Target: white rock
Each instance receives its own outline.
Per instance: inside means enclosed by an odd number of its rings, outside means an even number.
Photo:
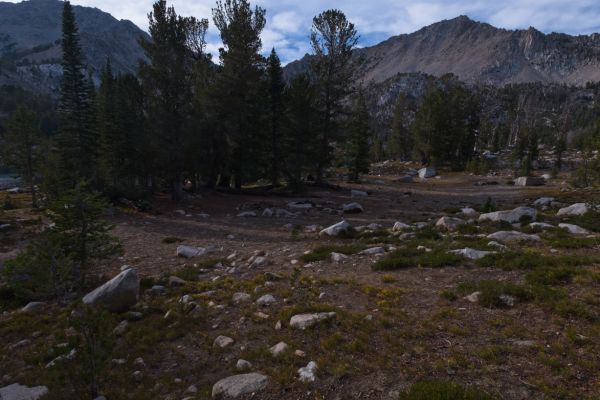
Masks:
[[[435,225],[436,227],[452,231],[456,230],[458,226],[465,223],[466,222],[461,219],[452,217],[451,217],[446,216],[442,217],[437,221]]]
[[[328,236],[338,236],[341,232],[345,232],[347,231],[352,227],[349,223],[344,220],[338,223],[328,227],[322,230],[319,234],[321,236],[327,235]]]
[[[274,210],[271,208],[268,208],[264,209],[261,215],[263,217],[272,217],[274,214]]]
[[[129,324],[127,320],[123,320],[125,321],[121,321],[113,330],[113,334],[114,334],[117,336],[121,336],[126,332],[128,325]]]
[[[462,248],[464,249],[453,250],[448,253],[451,253],[461,255],[469,259],[476,260],[480,259],[490,254],[495,254],[495,252],[486,251],[482,251],[470,248]]]
[[[526,217],[530,217],[532,221],[536,219],[537,213],[534,208],[526,207],[518,207],[512,210],[498,211],[484,214],[480,215],[479,220],[480,222],[487,221],[491,221],[495,222],[499,221],[503,221],[511,223],[515,223],[520,222],[521,218]]]
[[[230,376],[219,381],[212,387],[212,396],[213,398],[221,396],[220,398],[238,398],[238,397],[265,389],[269,383],[269,379],[267,376],[257,373],[250,373],[244,374]]]
[[[176,254],[179,257],[190,258],[203,255],[207,253],[207,248],[189,246],[187,245],[181,245],[177,247]]]
[[[239,292],[235,293],[234,293],[232,297],[233,302],[236,303],[246,302],[251,300],[251,295],[247,293]]]
[[[478,302],[481,296],[481,292],[480,291],[476,291],[465,297],[465,299],[472,303],[474,303]]]
[[[370,255],[383,254],[385,253],[385,249],[382,247],[372,247],[374,248],[369,248],[361,251],[357,254],[364,255]]]
[[[331,256],[332,261],[336,262],[340,262],[348,258],[348,256],[344,254],[340,253],[333,252],[332,251]]]
[[[564,223],[561,223],[557,226],[562,229],[566,229],[569,233],[576,235],[588,235],[592,233],[588,230],[577,225]]]
[[[508,249],[508,247],[502,244],[495,241],[491,241],[487,243],[487,246],[492,247],[494,247],[500,250],[504,250]]]
[[[462,208],[460,214],[468,218],[477,218],[479,214],[475,209],[468,207],[464,207],[466,208]]]
[[[274,296],[270,294],[266,294],[266,295],[261,296],[256,302],[257,305],[262,306],[268,306],[277,302]]]
[[[590,211],[589,206],[585,203],[576,203],[572,205],[564,208],[559,209],[558,213],[557,211],[557,216],[577,216],[584,215]]]
[[[280,342],[270,348],[269,351],[273,356],[278,356],[282,354],[288,350],[289,346],[284,342]]]
[[[540,177],[519,177],[514,181],[515,186],[541,186],[545,184],[545,179]]]
[[[408,229],[411,229],[411,226],[407,224],[397,221],[394,225],[392,229],[394,231],[400,231]]]
[[[533,222],[535,223],[530,223],[529,226],[534,229],[538,229],[542,230],[555,228],[555,226],[547,223],[539,222]]]
[[[354,202],[352,203],[344,204],[343,207],[343,212],[346,213],[360,213],[364,212],[364,208],[358,203]]]
[[[316,378],[317,365],[314,361],[310,361],[306,367],[303,367],[298,370],[299,378],[300,382],[314,382]]]
[[[423,179],[428,178],[435,177],[437,174],[436,170],[434,168],[430,167],[426,167],[419,170],[418,173],[419,178]]]
[[[10,385],[0,388],[0,400],[36,400],[49,393],[47,386],[41,386],[29,387],[15,383]]]
[[[247,371],[251,369],[252,368],[252,364],[248,361],[241,359],[239,359],[236,364],[236,369],[239,371]]]
[[[537,235],[532,235],[523,233],[516,231],[501,231],[488,235],[487,238],[489,239],[501,242],[509,242],[530,241],[541,241],[540,237]]]
[[[220,335],[214,340],[213,347],[225,348],[226,347],[234,343],[234,339],[231,338],[226,336]]]
[[[540,207],[545,206],[550,206],[555,200],[555,198],[553,197],[541,197],[534,201],[532,205]]]
[[[122,272],[109,281],[105,283],[83,297],[83,303],[90,305],[99,305],[113,312],[121,312],[126,310],[137,303],[139,294],[140,282],[139,278],[135,269],[129,269]]]
[[[299,329],[303,330],[316,324],[319,322],[327,320],[335,317],[337,313],[333,312],[324,312],[320,313],[316,313],[300,314],[292,316],[289,323],[290,327]]]
[[[21,312],[28,313],[36,313],[43,309],[46,305],[46,303],[44,302],[31,302],[24,306],[21,310]]]
[[[303,201],[298,201],[296,202],[291,202],[287,204],[287,207],[294,210],[307,210],[312,208],[313,207],[312,203],[311,203],[307,201],[301,202]]]

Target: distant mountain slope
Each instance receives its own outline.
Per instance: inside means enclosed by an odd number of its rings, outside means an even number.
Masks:
[[[375,46],[359,49],[355,51],[364,61],[357,71],[359,79],[366,82],[382,82],[400,73],[425,73],[439,77],[447,73],[454,73],[464,82],[491,84],[501,86],[512,83],[525,83],[532,82],[568,84],[582,86],[591,81],[600,81],[600,34],[576,36],[554,33],[546,35],[533,28],[526,30],[511,30],[499,29],[485,23],[475,22],[464,15],[456,18],[435,23],[410,34],[395,36]],[[286,66],[286,73],[288,77],[306,70],[311,56],[307,56]]]
[[[59,0],[32,0],[19,3],[0,2],[0,84],[15,84],[37,90],[55,91],[61,74],[60,62],[61,56],[61,24],[63,3]],[[135,72],[139,59],[145,57],[138,43],[139,37],[148,35],[130,21],[124,20],[119,21],[110,15],[96,8],[73,6],[81,38],[81,42],[89,71],[95,78],[108,57],[116,72]]]

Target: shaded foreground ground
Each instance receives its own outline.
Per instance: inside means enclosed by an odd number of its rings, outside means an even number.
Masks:
[[[505,256],[493,255],[478,261],[443,256],[447,250],[471,247],[489,251],[484,235],[507,227],[491,225],[445,233],[429,227],[412,239],[401,239],[387,230],[397,221],[434,223],[442,215],[453,215],[464,206],[479,207],[490,197],[500,210],[529,205],[540,196],[553,196],[566,204],[591,200],[593,192],[561,192],[559,182],[542,188],[519,188],[505,184],[506,179],[497,178],[498,185],[474,186],[478,178],[462,175],[448,175],[438,179],[409,184],[395,182],[393,177],[369,177],[365,185],[344,185],[338,190],[311,189],[303,198],[269,197],[208,193],[178,205],[158,198],[152,213],[118,210],[112,218],[124,247],[124,255],[96,273],[107,278],[116,274],[122,265],[131,265],[145,278],[143,290],[176,274],[188,282],[182,286],[168,287],[164,295],[143,294],[135,310],[143,313],[143,319],[134,321],[130,314],[112,315],[112,327],[129,318],[127,330],[117,338],[100,390],[109,399],[209,399],[213,383],[235,373],[237,359],[250,360],[253,369],[271,377],[269,388],[250,397],[257,399],[393,399],[417,381],[433,379],[449,380],[481,389],[500,399],[597,399],[600,392],[600,272],[596,260],[600,242],[593,238],[570,238],[556,232],[544,233],[539,243],[510,244]],[[75,346],[68,318],[70,311],[51,304],[39,315],[5,312],[0,318],[3,351],[0,360],[0,386],[16,382],[50,387],[49,399],[83,398],[75,365],[66,361],[46,369],[46,363]],[[350,244],[354,250],[389,245],[412,254],[420,244],[442,258],[435,260],[426,254],[413,256],[414,265],[379,272],[372,267],[384,256],[352,254],[340,262],[302,255],[323,245],[348,249]],[[384,228],[346,238],[322,238],[305,228],[311,225],[327,226],[342,219],[337,210],[350,201],[358,201],[366,212],[345,217],[354,226],[378,223]],[[335,310],[336,318],[304,331],[289,328],[288,321],[293,314]],[[294,217],[261,217],[264,208],[286,208],[288,202],[307,199],[317,206]],[[179,244],[215,248],[212,253],[189,260],[174,256]],[[312,360],[319,365],[314,383],[299,383],[297,370]],[[192,317],[178,301],[188,293],[203,310]],[[22,245],[27,226],[21,226],[10,243],[0,250],[5,252]],[[289,344],[289,351],[275,358],[267,349],[281,341]],[[218,335],[230,336],[236,342],[222,349],[212,345]],[[539,219],[558,224],[555,208],[540,212]],[[264,294],[272,294],[277,302],[263,308],[254,302]],[[251,302],[235,303],[231,298],[237,291],[251,294]],[[507,292],[517,301],[510,307],[493,300]],[[248,268],[250,257],[263,252],[266,263]],[[485,301],[471,302],[463,297],[477,290],[484,293]],[[370,197],[350,199],[350,187],[370,192]],[[258,217],[237,217],[243,210],[257,210]],[[13,216],[26,217],[25,210],[15,210]],[[530,232],[525,223],[515,229]],[[193,384],[198,393],[187,390]],[[25,338],[29,343],[16,345]]]

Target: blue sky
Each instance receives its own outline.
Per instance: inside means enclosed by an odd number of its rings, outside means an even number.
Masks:
[[[587,34],[600,31],[600,0],[373,0],[334,0],[330,1],[312,0],[258,0],[251,3],[266,8],[268,22],[262,36],[265,53],[275,46],[284,64],[297,59],[310,51],[308,38],[312,17],[325,9],[338,8],[345,12],[349,20],[355,23],[361,37],[359,44],[364,47],[375,44],[393,35],[412,32],[432,23],[464,14],[475,20],[486,22],[498,27],[509,29],[535,27],[544,32],[562,32],[572,34]],[[72,4],[97,7],[112,14],[117,18],[131,20],[143,29],[147,28],[147,14],[152,6],[153,0],[71,0]],[[169,0],[179,14],[209,18],[212,26],[211,10],[216,0]],[[219,43],[218,34],[211,25],[208,37],[209,44],[208,49],[213,55],[217,54]]]

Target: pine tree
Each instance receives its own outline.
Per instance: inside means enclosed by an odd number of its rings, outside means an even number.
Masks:
[[[38,204],[37,197],[36,180],[40,165],[42,138],[38,119],[36,114],[31,110],[24,108],[18,108],[11,116],[7,126],[7,131],[5,136],[4,153],[4,158],[8,165],[14,167],[22,177],[25,183],[29,187],[31,194],[32,207],[37,208]]]
[[[106,64],[101,73],[101,81],[97,96],[96,105],[97,114],[96,123],[96,127],[99,138],[99,150],[98,158],[100,179],[104,185],[110,187],[116,185],[119,177],[119,173],[123,163],[121,152],[125,150],[121,141],[123,132],[118,129],[116,117],[116,82],[109,59]]]
[[[213,11],[213,20],[220,34],[224,47],[219,50],[222,68],[217,77],[213,90],[213,119],[217,128],[225,137],[227,148],[223,150],[226,163],[221,179],[228,186],[229,176],[233,175],[235,187],[239,190],[245,180],[258,176],[257,172],[264,168],[263,163],[265,143],[263,125],[265,105],[265,100],[261,93],[263,90],[261,81],[264,59],[259,53],[262,46],[260,35],[265,25],[265,10],[259,7],[252,9],[248,0],[226,0],[217,2],[217,6]]]
[[[343,114],[344,105],[343,100],[352,92],[352,52],[358,41],[357,32],[353,24],[348,21],[344,13],[339,10],[332,9],[323,12],[313,18],[310,40],[314,55],[311,71],[315,81],[318,92],[318,101],[321,117],[321,127],[319,136],[317,140],[319,144],[318,151],[316,155],[316,174],[317,181],[322,181],[325,169],[330,166],[332,150],[329,143],[335,139],[338,127],[337,122]]]
[[[267,60],[267,67],[266,72],[268,80],[269,92],[269,112],[270,146],[269,150],[271,160],[270,171],[271,181],[274,186],[278,186],[281,166],[281,151],[282,119],[284,111],[283,98],[283,93],[285,86],[283,78],[283,72],[279,58],[274,48],[273,48],[270,55]]]
[[[358,182],[361,173],[365,173],[369,171],[370,162],[369,161],[369,141],[371,134],[369,117],[369,113],[366,104],[362,91],[360,91],[354,105],[352,116],[348,122],[348,140],[346,152],[347,163],[350,173],[350,180],[354,182]]]
[[[80,47],[78,30],[72,8],[69,1],[65,1],[63,9],[62,36],[62,47],[63,57],[62,61],[63,75],[61,82],[60,101],[58,110],[60,117],[60,131],[57,142],[57,146],[59,153],[59,176],[65,188],[73,187],[80,179],[94,179],[94,172],[96,139],[93,128],[92,99],[89,82],[85,76],[85,67],[83,63],[83,55]]]
[[[315,153],[314,140],[318,127],[317,111],[315,107],[316,94],[308,76],[301,74],[294,78],[285,91],[285,117],[284,134],[282,142],[282,153],[283,171],[292,190],[298,193],[302,188],[302,179],[311,163]]]
[[[170,184],[172,198],[179,201],[182,197],[182,187],[185,168],[185,151],[189,142],[188,118],[191,114],[192,84],[191,80],[195,49],[190,48],[196,43],[194,36],[202,23],[193,17],[182,17],[177,15],[173,7],[167,7],[165,0],[158,0],[153,7],[153,11],[149,15],[149,30],[152,40],[142,40],[141,44],[149,61],[141,63],[139,72],[145,92],[147,106],[148,124],[153,130],[155,138],[154,144],[159,151],[159,169],[164,172],[164,178]]]

